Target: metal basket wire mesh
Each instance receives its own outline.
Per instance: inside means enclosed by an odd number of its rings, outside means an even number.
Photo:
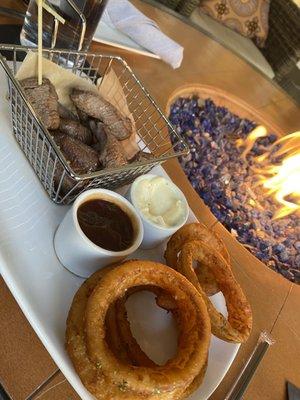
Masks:
[[[44,57],[49,59],[58,64],[73,71],[74,73],[95,83],[99,77],[104,77],[112,67],[121,85],[128,107],[134,118],[137,135],[137,142],[140,149],[152,153],[149,159],[116,168],[106,169],[83,175],[74,173],[50,134],[41,122],[28,102],[15,76],[20,64],[16,61],[25,57],[29,50],[36,50],[18,46],[0,45],[0,62],[8,77],[9,96],[11,111],[13,131],[15,137],[49,196],[56,204],[70,204],[82,191],[95,187],[113,189],[131,182],[138,176],[148,172],[156,165],[168,159],[188,153],[188,146],[175,131],[149,94],[125,62],[120,57],[90,53],[53,49],[55,50],[46,49],[43,53]],[[118,98],[117,88],[113,96]],[[172,135],[172,144],[170,139]]]

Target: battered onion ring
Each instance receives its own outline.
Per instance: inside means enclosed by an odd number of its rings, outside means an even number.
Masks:
[[[127,317],[127,312],[125,304],[128,297],[135,292],[145,290],[150,291],[157,295],[156,302],[160,307],[165,309],[168,311],[175,311],[175,303],[169,295],[157,287],[146,287],[140,286],[131,291],[131,293],[126,293],[126,298],[124,297],[116,302],[115,307],[115,313],[111,313],[110,318],[114,320],[113,324],[109,327],[110,333],[114,338],[113,342],[109,341],[112,345],[113,350],[115,355],[121,359],[125,359],[124,354],[124,348],[126,354],[127,362],[137,366],[150,367],[156,365],[142,350],[133,336],[130,328],[130,324]],[[187,398],[202,384],[207,367],[207,359],[200,372],[185,391],[181,395],[181,392],[177,393],[173,393],[173,400],[178,399],[182,400]],[[114,350],[121,345],[122,351]]]
[[[103,374],[99,365],[91,363],[87,355],[85,339],[85,311],[88,298],[96,286],[107,272],[118,266],[115,264],[99,270],[84,282],[75,295],[68,315],[66,335],[66,348],[76,370],[85,387],[99,400],[109,400],[113,399],[128,400],[141,400],[141,397],[131,392],[123,391],[121,387],[110,385],[107,379]],[[111,308],[107,316],[108,328],[108,333],[107,338],[110,345],[114,345],[113,351],[125,362],[131,362],[129,357],[126,353],[118,336],[117,327],[113,308]],[[146,398],[150,400],[162,400],[181,399],[181,396],[176,397],[176,391],[167,396],[161,396],[157,394]]]
[[[117,340],[126,350],[127,355],[130,359],[132,365],[150,367],[156,365],[142,350],[133,336],[131,330],[127,315],[127,312],[125,304],[127,299],[134,293],[142,291],[150,291],[156,295],[156,302],[158,306],[168,311],[174,311],[176,308],[176,302],[164,291],[161,288],[153,286],[136,286],[127,291],[125,296],[117,301],[114,308],[115,314],[114,314],[118,337]],[[113,335],[116,329],[112,329]]]
[[[178,254],[184,244],[192,240],[200,240],[221,254],[228,263],[230,263],[230,256],[223,242],[217,233],[210,230],[204,225],[200,223],[193,223],[185,225],[174,234],[169,241],[164,255],[166,260],[167,265],[177,270]],[[209,296],[216,294],[219,290],[215,280],[209,269],[204,266],[202,266],[195,269],[196,274],[201,285],[206,294]]]
[[[106,273],[111,269],[116,267],[116,265],[112,265],[98,271],[85,281],[75,295],[68,315],[66,337],[66,347],[75,368],[83,383],[92,394],[98,399],[102,399],[109,400],[113,398],[133,400],[141,399],[141,396],[134,394],[130,391],[123,391],[123,387],[110,386],[98,365],[94,366],[87,357],[86,350],[84,329],[85,309],[88,298],[95,287]],[[115,355],[127,363],[133,364],[134,360],[137,364],[143,362],[147,359],[146,365],[154,364],[140,348],[131,333],[130,326],[128,320],[123,321],[127,334],[132,346],[128,346],[128,340],[124,341],[120,334],[118,323],[116,316],[116,309],[118,305],[125,308],[125,304],[126,298],[124,298],[110,308],[106,319],[108,332],[106,338]],[[186,390],[178,389],[168,393],[156,393],[143,398],[151,400],[180,400],[184,399],[192,393],[201,383],[205,374],[207,361],[198,374]],[[170,297],[158,287],[152,287],[148,286],[146,290],[150,290],[162,298],[162,306],[167,309],[174,308],[174,302],[170,302]],[[137,287],[132,291],[145,290],[145,287]],[[132,351],[139,353],[138,357],[132,357]],[[125,294],[128,298],[129,292]],[[130,348],[130,352],[126,351]]]
[[[198,376],[196,376],[188,388],[186,389],[181,398],[181,400],[184,399],[188,398],[193,392],[197,390],[197,389],[202,383],[205,376],[206,371],[208,363],[208,359],[206,359],[206,361],[201,370]]]
[[[109,346],[115,355],[115,356],[119,358],[123,361],[137,366],[135,359],[132,359],[128,346],[123,340],[121,336],[118,322],[116,317],[117,315],[117,304],[112,304],[109,309],[106,318],[106,325],[107,329],[106,336],[106,340]],[[136,340],[132,336],[132,341]],[[136,342],[136,346],[139,347],[137,343]]]
[[[108,386],[104,376],[96,365],[91,363],[87,355],[85,339],[85,333],[84,318],[87,300],[94,288],[100,280],[107,272],[112,267],[106,267],[93,274],[89,279],[84,282],[75,295],[67,318],[66,339],[66,349],[79,376],[85,387],[98,399],[105,399],[108,394]]]
[[[125,299],[123,298],[116,307],[116,318],[119,329],[119,339],[127,349],[128,354],[133,364],[133,365],[146,366],[152,366],[156,365],[141,349],[132,335],[129,322],[128,323],[127,313],[125,305]],[[150,288],[140,287],[139,290],[149,290],[157,295],[156,301],[159,306],[169,311],[171,310],[175,311],[175,304],[169,296],[158,288]],[[182,400],[187,398],[202,384],[207,368],[207,359],[199,374],[194,379],[184,392],[179,398]]]
[[[116,302],[115,311],[115,316],[118,329],[118,333],[120,342],[121,342],[122,346],[126,348],[126,352],[130,360],[132,365],[139,366],[153,367],[155,364],[142,350],[133,336],[130,328],[130,324],[128,320],[126,307],[125,305],[126,299],[122,298]]]
[[[228,263],[220,256],[208,246],[201,241],[191,241],[183,245],[177,265],[177,270],[181,273],[194,285],[201,295],[206,303],[211,322],[212,333],[216,336],[226,341],[239,343],[247,340],[251,332],[252,326],[252,315],[251,308],[241,288],[235,279]],[[203,290],[193,269],[193,261],[195,260],[205,265],[211,270],[218,285],[225,298],[228,314],[228,320],[222,314],[217,311]]]
[[[122,384],[130,392],[146,396],[152,395],[156,392],[160,392],[160,396],[165,392],[172,392],[178,389],[186,389],[202,369],[206,361],[210,337],[210,324],[205,304],[195,289],[186,278],[162,264],[142,260],[127,262],[107,273],[94,290],[88,300],[86,311],[86,338],[88,355],[93,364],[101,366],[101,371],[108,379],[112,386],[120,387]],[[105,317],[110,304],[123,297],[130,288],[142,285],[158,286],[165,290],[176,300],[179,324],[178,354],[163,366],[147,367],[137,367],[123,363],[110,351],[105,340]]]
[[[208,268],[203,264],[200,266],[196,266],[194,269],[195,273],[202,288],[204,292],[205,292],[207,296],[212,296],[219,292],[220,290],[215,279],[214,280],[214,276]]]

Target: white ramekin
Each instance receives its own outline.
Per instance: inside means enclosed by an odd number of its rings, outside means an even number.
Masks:
[[[82,193],[76,200],[65,216],[61,223],[58,227],[54,237],[54,246],[56,254],[62,265],[75,274],[81,277],[87,278],[97,270],[109,264],[123,260],[129,255],[138,249],[143,239],[143,225],[140,217],[131,203],[119,194],[109,190],[101,189],[92,189]],[[120,206],[129,216],[133,224],[134,232],[134,239],[133,243],[129,248],[119,252],[107,250],[96,245],[83,233],[78,222],[77,215],[77,211],[80,205],[85,202],[94,199],[102,199],[113,202]]]
[[[178,194],[178,198],[184,203],[185,211],[185,216],[181,223],[175,226],[169,228],[160,226],[154,223],[145,217],[139,208],[135,200],[135,191],[138,184],[141,180],[157,177],[157,175],[151,174],[147,174],[139,177],[134,181],[127,196],[130,202],[131,202],[138,213],[142,221],[144,229],[144,233],[143,240],[140,247],[143,249],[150,249],[156,247],[168,238],[173,234],[181,227],[186,223],[189,213],[189,207],[186,198],[182,192],[174,183],[170,181],[170,183],[175,192]]]

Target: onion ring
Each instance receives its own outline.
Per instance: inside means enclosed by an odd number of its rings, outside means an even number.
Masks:
[[[84,282],[75,295],[67,318],[66,341],[66,349],[81,380],[85,387],[99,400],[108,400],[117,398],[124,400],[141,400],[140,396],[137,396],[132,393],[128,396],[128,392],[123,392],[120,388],[109,385],[98,364],[94,364],[88,359],[85,338],[85,311],[87,302],[90,295],[94,289],[106,273],[116,267],[118,264],[113,264],[97,271],[89,278]],[[119,339],[114,312],[114,308],[111,308],[107,316],[108,328],[109,331],[107,337],[109,344],[114,346],[112,350],[116,354],[125,362],[130,362],[131,360],[122,347],[122,344]],[[161,398],[156,395],[148,398],[152,400],[160,400]],[[165,396],[162,400],[170,400],[173,398]]]
[[[212,296],[219,292],[220,290],[214,277],[214,276],[211,271],[207,268],[205,264],[202,264],[195,267],[194,270],[200,284],[207,296]]]
[[[206,359],[206,361],[201,370],[199,374],[194,379],[188,388],[187,388],[183,394],[182,399],[185,399],[189,397],[202,383],[205,376],[206,371],[208,363],[208,359]]]
[[[132,358],[127,345],[124,342],[120,334],[120,328],[116,317],[117,315],[117,304],[112,304],[109,309],[106,318],[106,325],[107,329],[106,334],[106,340],[109,346],[115,355],[117,357],[124,362],[135,365],[135,360]],[[134,340],[133,336],[131,340]]]
[[[105,395],[108,395],[107,384],[105,378],[97,366],[91,363],[87,355],[85,339],[85,333],[84,318],[87,300],[94,288],[111,267],[106,267],[96,272],[88,279],[84,282],[75,295],[67,318],[66,339],[66,349],[79,376],[85,387],[98,399],[105,399]]]
[[[125,304],[126,300],[124,297],[116,302],[115,312],[115,316],[118,328],[119,338],[122,344],[126,349],[128,355],[131,361],[132,365],[139,366],[153,367],[155,364],[142,350],[133,336],[130,328],[130,324],[127,317],[127,312]]]
[[[117,266],[112,265],[98,271],[85,281],[75,295],[68,315],[66,337],[66,347],[75,368],[83,383],[92,394],[98,399],[109,400],[113,398],[133,400],[141,399],[140,395],[124,389],[124,387],[110,385],[107,379],[103,374],[98,364],[94,364],[88,359],[85,341],[85,311],[88,298],[105,274]],[[124,298],[114,304],[114,306],[109,308],[106,318],[107,326],[106,339],[114,354],[124,362],[131,364],[135,361],[137,365],[147,359],[146,364],[154,364],[140,348],[131,333],[130,326],[126,314],[125,301],[129,294],[129,291]],[[183,390],[182,388],[170,392],[162,393],[156,389],[152,395],[143,397],[151,400],[174,400],[184,399],[200,385],[204,377],[206,369],[207,363],[206,361],[200,371],[188,387]],[[122,335],[118,336],[121,330],[118,326],[119,321],[116,309],[119,307],[124,307],[125,311],[123,323],[125,328],[126,335],[130,335],[130,340],[131,346],[128,346],[128,341],[123,340]],[[162,297],[163,306],[167,309],[171,305],[174,310],[174,301],[170,304],[170,296],[166,294],[159,288],[150,286],[147,289]],[[132,291],[145,290],[145,287],[137,287]],[[136,353],[131,353],[138,351],[140,358],[136,358]]]
[[[184,244],[192,240],[201,240],[213,249],[220,253],[229,264],[230,262],[230,256],[222,240],[217,233],[210,230],[204,225],[200,223],[190,223],[192,224],[187,224],[180,228],[171,238],[168,242],[164,256],[166,260],[167,265],[177,270],[178,254]],[[208,296],[214,295],[219,292],[219,289],[214,278],[209,269],[202,265],[201,268],[197,267],[195,271],[203,289]]]
[[[133,365],[144,366],[152,366],[156,365],[141,349],[132,335],[129,322],[127,318],[127,313],[125,305],[125,297],[117,302],[116,307],[116,318],[119,329],[119,338],[127,350]],[[144,290],[150,291],[156,295],[156,302],[158,306],[168,311],[174,311],[176,307],[176,304],[168,294],[157,287],[139,287],[133,292]],[[207,365],[207,359],[201,370],[181,396],[180,399],[185,399],[188,397],[201,385],[206,373]]]
[[[220,256],[208,246],[201,241],[191,241],[183,245],[177,265],[178,271],[184,275],[197,289],[206,303],[207,308],[211,321],[212,334],[226,341],[239,343],[247,340],[251,332],[252,326],[252,315],[251,308],[240,286],[234,278],[230,265]],[[212,272],[217,283],[225,298],[228,314],[228,320],[222,314],[217,311],[205,293],[200,284],[193,268],[193,260],[199,261],[201,265],[205,264]]]
[[[128,352],[132,361],[136,363],[132,365],[147,366],[152,366],[156,365],[141,349],[133,337],[130,329],[130,325],[127,318],[127,313],[124,299],[120,300],[119,310],[116,311],[116,318],[118,322],[118,326],[120,327],[120,338],[123,343],[123,345],[128,346]],[[170,297],[164,293],[158,288],[150,288],[140,287],[140,290],[147,290],[152,292],[157,295],[156,301],[157,305],[169,311],[175,309],[174,305],[175,303],[170,301]],[[202,383],[205,376],[206,371],[207,367],[207,358],[206,361],[202,368],[200,372],[194,379],[184,392],[179,398],[182,400],[188,398]]]
[[[133,336],[131,331],[130,324],[128,320],[126,307],[125,305],[126,301],[134,292],[147,291],[154,293],[156,296],[156,302],[159,307],[169,311],[174,311],[176,308],[176,302],[171,297],[171,296],[160,288],[155,286],[138,286],[132,288],[126,292],[126,296],[118,300],[115,304],[115,317],[118,334],[118,338],[117,340],[122,342],[123,347],[126,347],[126,351],[131,361],[132,365],[150,367],[156,365],[142,350]]]
[[[93,364],[101,366],[101,371],[113,387],[121,387],[126,391],[136,393],[140,395],[150,396],[157,392],[161,394],[179,389],[185,390],[202,369],[206,361],[210,337],[210,324],[205,304],[195,289],[186,278],[162,264],[142,260],[126,262],[110,271],[104,276],[89,298],[86,309],[86,339],[88,355]],[[177,355],[163,366],[147,367],[137,367],[122,363],[109,349],[105,340],[105,317],[110,305],[118,299],[123,297],[128,289],[141,285],[158,286],[167,291],[176,300],[179,323],[179,335]]]

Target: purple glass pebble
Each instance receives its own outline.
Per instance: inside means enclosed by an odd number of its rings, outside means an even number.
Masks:
[[[238,240],[246,246],[252,253],[269,267],[278,272],[291,281],[300,284],[300,224],[299,217],[295,215],[290,215],[280,219],[272,219],[279,207],[275,200],[267,196],[263,188],[257,184],[257,178],[252,168],[258,167],[255,157],[265,153],[276,140],[277,136],[270,132],[268,136],[258,139],[244,161],[241,155],[243,149],[236,146],[236,139],[244,139],[256,126],[255,122],[240,118],[224,107],[216,106],[211,99],[202,100],[195,96],[191,98],[180,98],[172,105],[169,118],[177,131],[189,144],[191,151],[189,155],[180,159],[181,165],[190,182],[199,195],[209,207],[218,220],[231,232],[235,233]],[[272,162],[279,161],[271,158]]]

